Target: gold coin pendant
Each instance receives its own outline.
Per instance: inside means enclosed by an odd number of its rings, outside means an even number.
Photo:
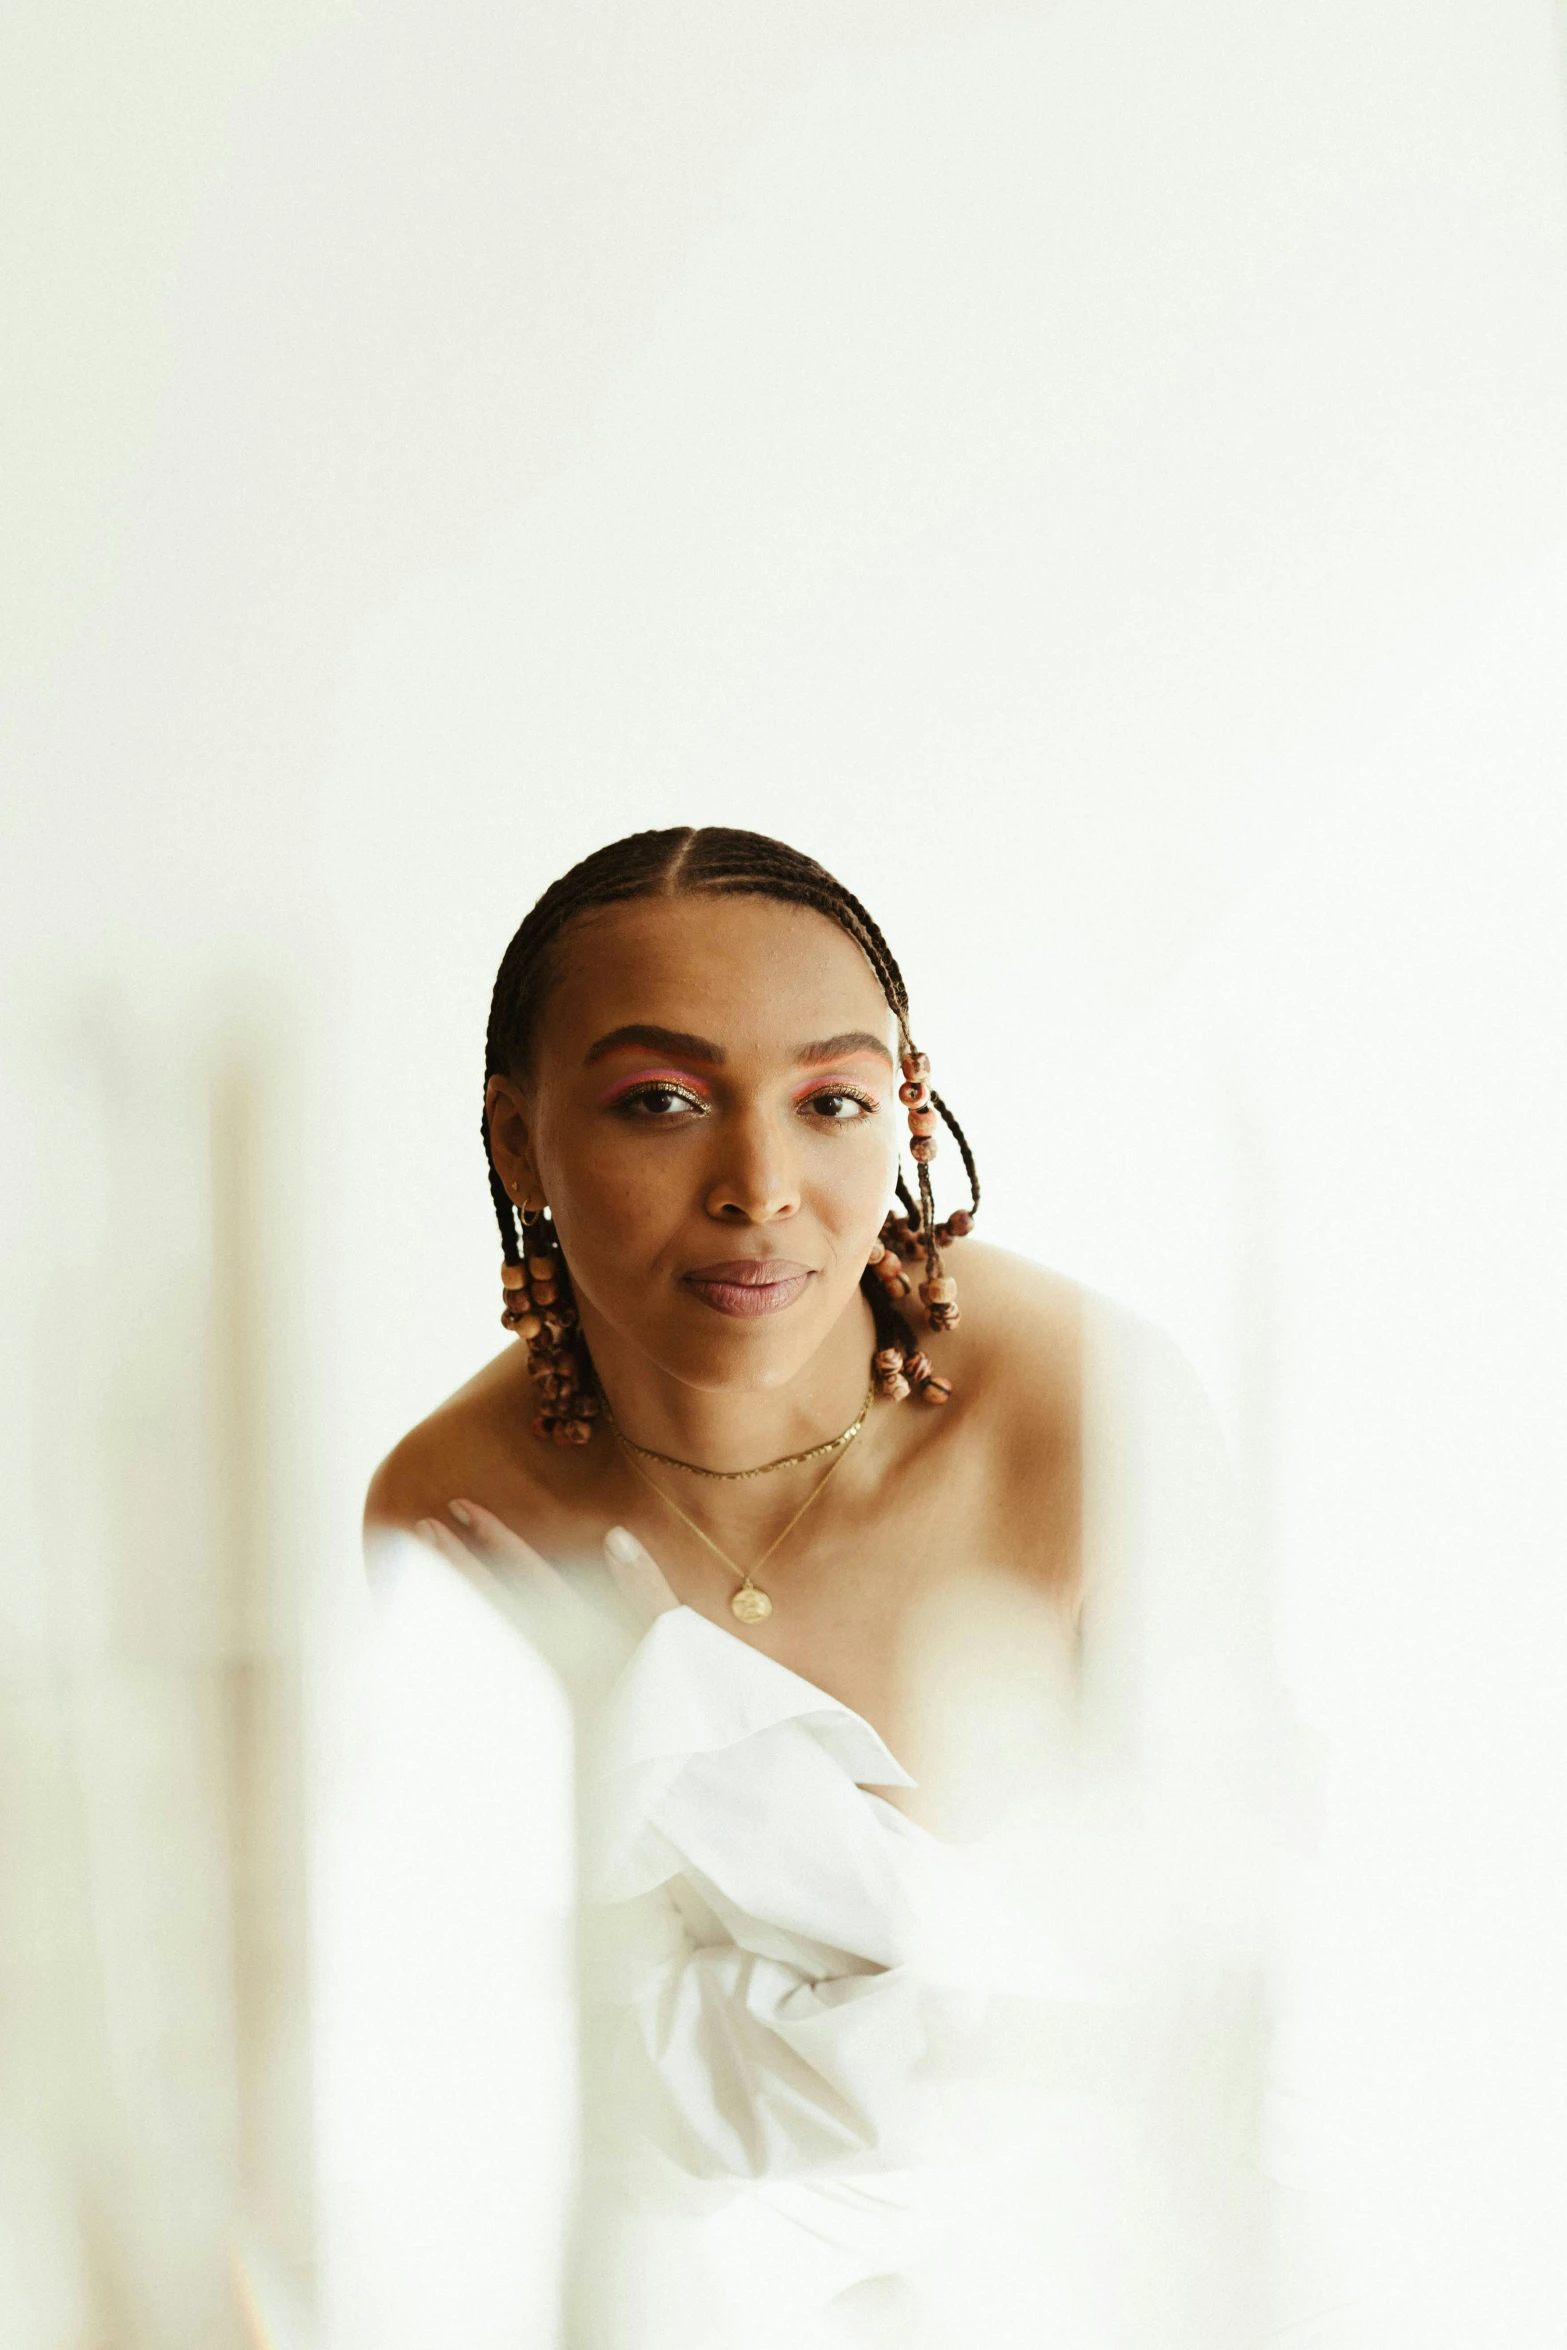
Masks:
[[[733,1596],[730,1603],[732,1612],[742,1622],[748,1624],[760,1623],[773,1613],[772,1599],[764,1592],[747,1581]]]

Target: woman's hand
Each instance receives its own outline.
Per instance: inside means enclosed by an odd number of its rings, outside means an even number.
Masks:
[[[602,1545],[612,1579],[644,1624],[681,1604],[649,1552],[627,1528],[616,1526],[609,1528]]]
[[[421,1539],[470,1579],[476,1564],[489,1572],[495,1593],[574,1695],[595,1694],[625,1659],[624,1640],[602,1606],[596,1604],[491,1511],[468,1499],[455,1499],[447,1506],[461,1533],[436,1518],[421,1519],[416,1530]],[[627,1528],[611,1527],[602,1544],[605,1566],[638,1635],[660,1614],[680,1604],[651,1555]]]

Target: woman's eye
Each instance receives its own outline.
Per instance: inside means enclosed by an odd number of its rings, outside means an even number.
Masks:
[[[844,1089],[831,1089],[808,1097],[806,1107],[829,1122],[852,1122],[874,1111],[875,1103],[866,1097]]]
[[[703,1107],[697,1098],[672,1085],[654,1084],[622,1098],[616,1108],[654,1120],[666,1119],[674,1114]]]

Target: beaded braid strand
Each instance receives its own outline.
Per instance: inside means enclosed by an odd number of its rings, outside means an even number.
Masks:
[[[918,1293],[932,1332],[954,1329],[960,1320],[956,1282],[942,1270],[942,1248],[970,1232],[979,1202],[978,1175],[967,1138],[941,1097],[929,1086],[929,1057],[910,1045],[900,1059],[904,1079],[898,1095],[907,1112],[919,1194],[917,1203],[900,1175],[897,1189],[908,1213],[889,1218],[868,1263],[886,1308],[908,1334],[897,1305],[910,1295],[912,1285],[904,1267],[924,1259],[925,1276]],[[896,1335],[888,1335],[873,1359],[881,1393],[896,1401],[915,1391],[931,1404],[942,1405],[950,1399],[951,1383],[935,1372],[925,1352],[902,1345]],[[945,1223],[936,1223],[930,1170],[937,1148],[935,1133],[938,1115],[956,1139],[971,1189],[971,1209],[954,1211]]]
[[[551,1224],[526,1219],[524,1262],[502,1261],[503,1325],[527,1344],[529,1372],[536,1382],[541,1408],[534,1421],[535,1435],[564,1446],[587,1443],[601,1406],[588,1377],[577,1312],[569,1291],[569,1276]]]
[[[776,840],[723,826],[640,832],[592,853],[546,890],[513,936],[496,977],[486,1041],[486,1077],[528,1071],[538,1015],[555,977],[553,950],[570,923],[595,909],[632,900],[691,894],[756,895],[806,907],[833,921],[861,949],[897,1022],[903,1080],[899,1096],[909,1114],[917,1198],[900,1170],[896,1189],[904,1213],[891,1212],[861,1278],[879,1341],[872,1365],[877,1392],[897,1401],[916,1391],[931,1404],[945,1404],[952,1390],[917,1346],[900,1306],[913,1287],[902,1268],[924,1261],[919,1299],[932,1332],[951,1330],[959,1320],[955,1282],[943,1271],[943,1247],[971,1230],[981,1194],[972,1151],[949,1107],[928,1084],[929,1062],[911,1041],[907,988],[885,937],[862,903],[816,861]],[[503,1253],[504,1324],[525,1339],[543,1405],[533,1425],[540,1436],[564,1445],[586,1443],[598,1409],[563,1256],[552,1229],[547,1253],[519,1248],[515,1208],[493,1165],[487,1115],[480,1122]],[[972,1196],[970,1207],[937,1224],[931,1176],[938,1116],[957,1142]]]

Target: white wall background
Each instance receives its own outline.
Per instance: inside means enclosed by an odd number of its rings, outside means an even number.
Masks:
[[[318,1700],[313,1785],[331,1788],[334,1661],[357,1614],[353,1525],[369,1465],[493,1345],[493,1240],[476,1139],[484,1009],[504,939],[543,884],[586,847],[638,825],[714,819],[776,831],[824,858],[877,909],[909,974],[921,1031],[982,1155],[994,1234],[1118,1291],[1177,1330],[1238,1437],[1293,1692],[1326,1757],[1326,1831],[1302,1873],[1289,2061],[1366,2223],[1357,2322],[1378,2342],[1558,2341],[1565,2293],[1550,2247],[1561,2080],[1559,1854],[1543,1801],[1559,1714],[1561,1127],[1554,1076],[1565,994],[1556,920],[1567,388],[1567,186],[1561,22],[1547,0],[1224,0],[712,6],[146,5],[128,12],[61,0],[8,26],[4,840],[7,1301],[8,1737],[34,1761],[7,1832],[33,1920],[7,1960],[24,1987],[56,1946],[81,1960],[56,2025],[63,2046],[142,1986],[66,2101],[21,2025],[1,2055],[13,2221],[37,2345],[210,2342],[224,2235],[280,2169],[210,2088],[184,2092],[153,1983],[176,1914],[222,2045],[228,1929],[191,1924],[181,1888],[233,1813],[235,1662],[306,1658]],[[60,1892],[57,1823],[121,1765],[78,1726],[151,1635],[110,1514],[71,1516],[78,1581],[60,1570],[62,1462],[95,1476],[155,1300],[221,1298],[239,1244],[271,1267],[251,1373],[272,1399],[248,1438],[290,1529],[233,1570],[278,1604],[212,1632],[197,1807],[147,1916],[105,1910],[89,1857]],[[176,2147],[198,2101],[220,2192],[157,2173],[158,2228],[121,2224],[107,2115],[128,2144],[154,2081]],[[208,1115],[245,1024],[288,1077],[257,1095],[271,1173],[235,1229]],[[167,1632],[136,1713],[150,1754],[172,1754],[171,1704],[201,1709],[187,1643]],[[149,1415],[166,1482],[186,1491],[217,1443],[195,1404]],[[150,2281],[104,2247],[162,2232],[185,2248]],[[152,1801],[121,1853],[170,1852],[169,1816]],[[267,2222],[308,2266],[303,2221]]]

